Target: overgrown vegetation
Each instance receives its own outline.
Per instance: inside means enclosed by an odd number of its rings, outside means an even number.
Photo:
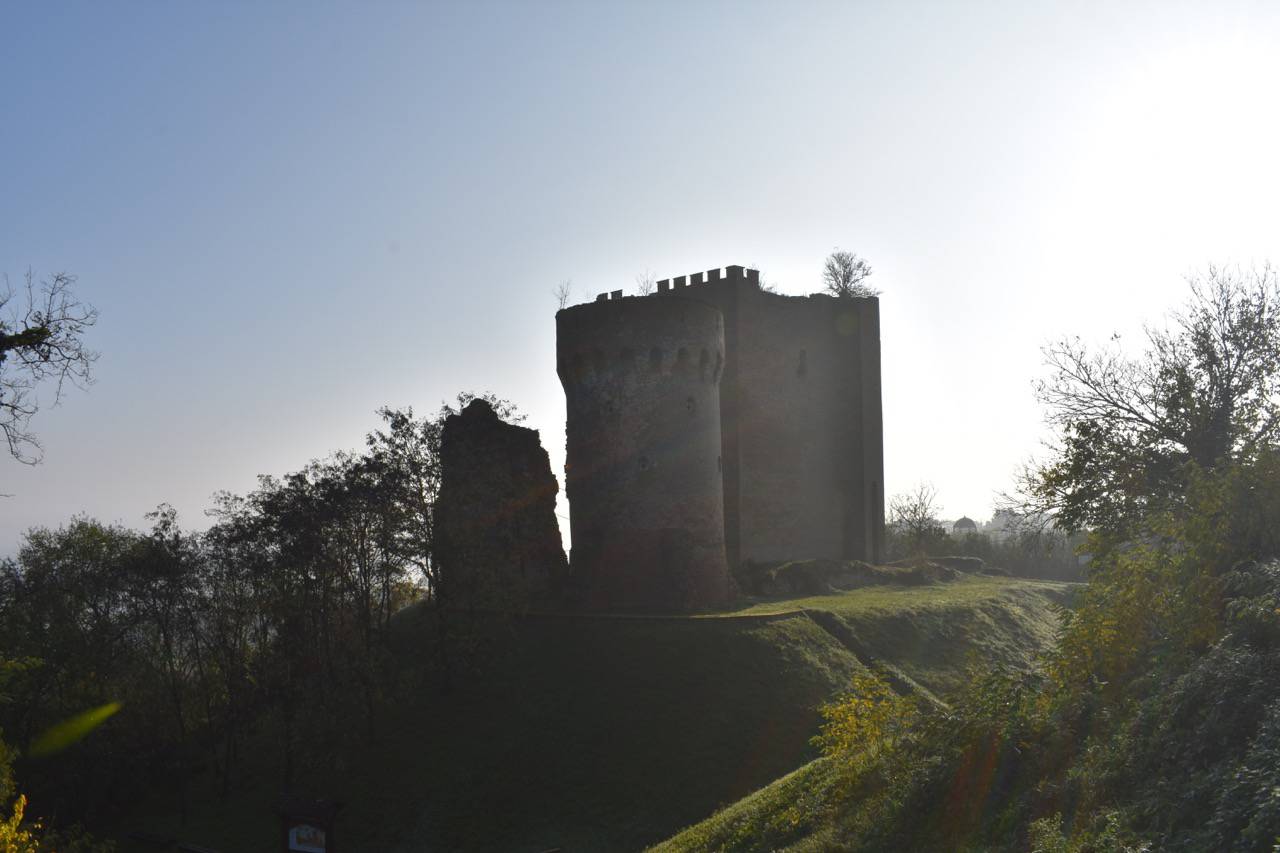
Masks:
[[[421,653],[434,634],[429,606],[413,605],[392,618],[389,667],[396,676],[384,699],[377,738],[305,778],[317,790],[348,803],[338,822],[344,844],[391,853],[436,849],[512,851],[639,849],[818,756],[810,740],[822,720],[817,710],[864,668],[861,655],[899,669],[929,691],[950,689],[962,679],[965,658],[1010,656],[1023,667],[1052,641],[1062,586],[1000,578],[965,578],[949,584],[869,587],[820,599],[771,601],[769,610],[663,617],[534,615],[482,622],[478,629],[475,674],[458,678],[447,695]],[[192,812],[184,828],[167,800],[153,800],[120,826],[187,838],[221,850],[257,850],[275,829],[267,810],[278,781],[273,727],[262,725],[249,743],[240,786],[220,801],[211,769],[192,778]],[[857,654],[820,619],[833,615],[860,641]]]
[[[930,483],[920,483],[911,491],[893,496],[888,507],[886,533],[886,556],[892,561],[924,557],[964,556],[978,558],[992,570],[1024,577],[1074,581],[1084,580],[1085,574],[1084,536],[1079,533],[1072,534],[1056,526],[1051,517],[1033,506],[1021,512],[1005,507],[997,513],[998,532],[949,532],[938,518],[936,491]]]
[[[240,783],[249,749],[261,749],[260,732],[269,728],[279,789],[288,789],[377,737],[384,696],[394,683],[389,645],[391,616],[407,604],[422,599],[432,619],[419,651],[440,690],[469,659],[475,636],[465,617],[435,606],[449,595],[434,557],[433,505],[439,482],[439,425],[454,409],[448,405],[431,418],[385,409],[385,428],[370,434],[365,453],[340,453],[281,478],[264,477],[249,495],[219,494],[206,533],[183,532],[173,509],[164,505],[151,515],[152,528],[144,533],[80,517],[60,528],[29,530],[15,559],[0,560],[0,731],[18,749],[17,776],[34,812],[67,823],[113,816],[140,796],[159,794],[179,816],[190,810],[189,781],[200,768],[212,770],[223,798]],[[118,709],[121,713],[73,748],[62,749]],[[498,410],[511,417],[511,404],[488,397]],[[0,803],[9,803],[15,792],[3,789]]]
[[[738,817],[763,827],[796,807],[795,832],[725,840],[714,834],[715,819],[672,840],[671,849],[1031,850],[1040,851],[1272,851],[1280,837],[1280,542],[1280,290],[1270,270],[1250,275],[1211,269],[1170,331],[1151,332],[1148,354],[1133,361],[1072,345],[1049,350],[1054,375],[1043,389],[1052,419],[1064,432],[1056,457],[1027,474],[1026,497],[1069,528],[1088,525],[1089,584],[1054,650],[1036,671],[986,667],[973,670],[969,685],[941,705],[898,706],[881,684],[862,682],[845,700],[827,709],[826,760],[809,772],[823,794],[815,799],[769,790],[754,798],[760,810]]]

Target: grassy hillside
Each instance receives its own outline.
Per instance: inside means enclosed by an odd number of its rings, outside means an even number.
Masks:
[[[1052,639],[1055,623],[1052,606],[1070,594],[1065,585],[968,576],[946,585],[870,587],[839,595],[759,603],[731,612],[693,617],[600,617],[547,615],[496,621],[490,627],[491,664],[446,698],[423,687],[419,674],[421,616],[410,609],[399,623],[399,686],[385,706],[376,743],[337,771],[311,778],[312,789],[347,803],[338,823],[339,843],[351,851],[488,850],[626,850],[650,845],[813,759],[818,705],[840,690],[866,661],[886,662],[928,690],[944,694],[958,681],[969,654],[1026,662]],[[120,831],[143,829],[228,851],[275,850],[275,821],[269,810],[277,783],[270,732],[259,732],[262,762],[240,790],[221,804],[211,791],[192,791],[197,805],[184,828],[173,815],[131,819]]]
[[[951,583],[937,583],[924,586],[875,586],[847,593],[758,603],[739,612],[744,615],[779,613],[797,609],[825,612],[838,616],[866,652],[878,661],[891,666],[935,693],[946,694],[965,679],[965,667],[971,655],[1010,666],[1025,666],[1038,651],[1047,648],[1057,635],[1058,619],[1052,605],[1068,605],[1077,585],[976,575]]]
[[[1069,605],[1076,585],[976,576],[954,583],[916,587],[876,586],[846,594],[760,603],[741,612],[750,614],[771,613],[792,607],[836,614],[856,638],[863,661],[869,656],[910,678],[936,697],[944,697],[963,682],[967,665],[973,656],[1011,666],[1029,665],[1037,650],[1046,649],[1056,636],[1058,620],[1050,603]],[[831,799],[835,780],[829,760],[819,757],[652,848],[663,853],[728,849],[817,851],[829,848],[821,827],[810,822]]]
[[[814,760],[650,849],[654,853],[695,853],[699,851],[739,850],[784,851],[819,851],[838,846],[822,835],[824,827],[814,822],[813,815],[823,813],[824,807],[834,799],[838,779],[830,758],[823,757]]]

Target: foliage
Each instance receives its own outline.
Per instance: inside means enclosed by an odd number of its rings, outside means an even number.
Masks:
[[[1085,580],[1087,569],[1085,549],[1087,537],[1081,534],[1068,534],[1054,528],[1029,527],[995,536],[984,532],[959,536],[948,536],[937,552],[930,552],[929,556],[957,555],[978,557],[988,565],[1019,577],[1077,581]]]
[[[1032,853],[1113,853],[1151,853],[1151,845],[1134,837],[1122,827],[1119,812],[1109,812],[1104,817],[1104,824],[1096,830],[1089,830],[1073,837],[1063,831],[1061,813],[1033,821],[1029,827],[1028,836],[1028,846]]]
[[[42,821],[27,819],[28,799],[23,795],[15,795],[15,785],[12,765],[16,752],[0,739],[0,851],[7,853],[111,853],[115,848],[114,844],[97,840],[90,836],[78,825],[58,831],[46,827]],[[13,670],[12,662],[0,659],[0,682]],[[3,814],[7,809],[10,815]]]
[[[873,755],[856,778],[881,777],[888,783],[841,803],[810,836],[850,849],[1265,851],[1273,849],[1280,832],[1280,593],[1280,293],[1269,268],[1250,276],[1210,269],[1170,332],[1150,331],[1148,353],[1136,361],[1066,343],[1049,351],[1054,376],[1040,391],[1064,437],[1056,457],[1025,481],[1034,512],[1052,512],[1067,529],[1088,528],[1089,583],[1075,609],[1065,613],[1061,639],[1036,673],[976,671],[947,707],[927,707],[895,736],[896,749]]]
[[[947,706],[922,706],[903,714],[890,751],[864,748],[819,805],[810,835],[850,849],[1026,849],[1052,851],[1167,850],[1270,850],[1280,829],[1280,680],[1280,562],[1247,558],[1280,554],[1280,453],[1266,448],[1247,463],[1193,471],[1178,504],[1143,520],[1150,536],[1099,550],[1079,606],[1067,613],[1060,643],[1037,673],[977,668]],[[848,743],[865,744],[885,718],[869,716]]]
[[[836,249],[824,260],[823,275],[823,283],[828,293],[838,297],[852,297],[863,298],[877,296],[879,292],[865,283],[872,273],[872,269],[868,262],[852,252]]]
[[[15,292],[6,279],[0,294],[0,431],[6,440],[11,458],[31,464],[39,460],[40,443],[28,424],[41,406],[35,391],[47,381],[53,388],[53,405],[58,402],[68,384],[81,387],[91,381],[91,368],[98,355],[84,346],[83,336],[97,321],[97,310],[79,301],[73,292],[76,277],[60,273],[36,287],[32,273],[27,271],[23,291]]]
[[[936,488],[927,483],[921,483],[911,492],[895,495],[890,501],[887,522],[889,530],[902,551],[902,556],[921,556],[937,549],[937,544],[946,539],[946,532],[937,517]]]
[[[1059,429],[1060,439],[1051,462],[1025,471],[1021,485],[1023,505],[1037,512],[1053,514],[1067,530],[1094,529],[1117,541],[1143,535],[1142,522],[1153,515],[1176,508],[1193,470],[1212,472],[1222,465],[1247,462],[1280,440],[1280,282],[1271,267],[1251,272],[1209,266],[1204,275],[1191,279],[1192,297],[1184,309],[1171,318],[1171,329],[1147,328],[1147,350],[1139,357],[1127,356],[1116,346],[1094,352],[1078,340],[1063,340],[1044,349],[1051,375],[1036,388],[1050,424]]]
[[[1004,511],[997,517],[1006,524],[1000,531],[959,534],[949,533],[937,518],[936,491],[930,484],[920,484],[913,491],[891,497],[887,516],[885,550],[889,561],[926,557],[966,556],[980,558],[988,567],[1017,576],[1061,580],[1082,580],[1081,552],[1085,550],[1086,538],[1084,534],[1069,534],[1040,519],[1021,519]]]
[[[820,710],[825,721],[815,741],[824,754],[843,765],[855,779],[860,769],[886,760],[887,755],[897,746],[900,738],[915,723],[918,713],[917,700],[913,697],[896,693],[887,681],[873,672],[856,672],[849,688],[832,702],[823,705]]]
[[[839,617],[862,642],[859,653],[896,667],[930,690],[946,690],[964,677],[963,664],[969,649],[994,660],[1015,654],[1024,663],[1051,643],[1056,622],[1051,611],[1066,590],[1060,585],[968,577],[953,583],[865,588],[846,595],[768,604],[780,617],[762,618],[754,612],[651,619],[534,616],[480,621],[473,655],[447,695],[440,687],[433,649],[438,639],[435,607],[425,602],[398,612],[389,626],[389,658],[375,741],[332,747],[344,760],[311,764],[299,780],[348,804],[341,817],[343,834],[371,850],[451,849],[500,851],[541,844],[537,849],[638,850],[817,756],[809,741],[821,721],[816,708],[848,684],[859,667],[857,654],[806,611],[821,608]],[[182,828],[172,798],[150,796],[141,802],[147,821],[132,817],[121,829],[147,828],[225,850],[253,850],[274,829],[262,798],[280,785],[279,726],[264,718],[245,733],[235,788],[220,802],[214,772],[192,775],[190,820]],[[822,805],[822,792],[797,779],[795,812],[741,827],[760,850],[772,850],[766,839],[802,836],[812,827],[805,815]],[[492,803],[504,803],[496,821]]]
[[[434,416],[418,418],[412,408],[397,410],[383,407],[378,413],[386,428],[369,433],[366,440],[369,464],[375,467],[386,486],[387,508],[398,515],[393,544],[399,556],[421,572],[427,597],[433,599],[441,592],[439,565],[434,553],[434,509],[441,483],[440,446],[444,421],[448,417],[459,413],[474,399],[480,399],[489,404],[499,418],[509,423],[521,423],[526,419],[514,404],[491,393],[476,394],[464,392],[457,395],[455,405],[443,404]]]
[[[7,853],[40,853],[42,846],[37,835],[42,828],[39,823],[25,823],[25,812],[27,801],[25,797],[19,796],[14,803],[11,817],[5,818],[0,814],[0,848]]]
[[[264,724],[275,730],[282,786],[319,766],[331,765],[376,738],[382,699],[392,684],[390,630],[392,615],[414,600],[435,595],[432,513],[438,482],[439,423],[456,409],[445,405],[434,419],[384,409],[387,428],[371,435],[364,454],[338,453],[282,477],[261,477],[257,489],[245,495],[218,494],[209,530],[199,534],[183,531],[173,508],[162,504],[149,518],[153,526],[145,533],[81,518],[57,529],[33,529],[26,534],[16,559],[0,561],[0,645],[7,657],[0,671],[0,726],[28,750],[18,763],[25,791],[43,812],[90,821],[112,813],[151,786],[184,816],[194,765],[210,761],[222,796],[232,791],[243,772],[246,744]],[[420,652],[430,662],[457,661],[469,654],[464,626],[451,622],[446,644],[440,608],[431,609],[436,639]],[[512,405],[489,396],[497,411],[513,416]]]
[[[1058,814],[1066,826],[1060,849],[1141,849],[1144,838],[1164,850],[1258,849],[1280,832],[1280,812],[1269,801],[1279,781],[1269,763],[1274,735],[1270,716],[1280,704],[1280,685],[1268,676],[1280,662],[1280,570],[1270,563],[1238,563],[1242,549],[1275,547],[1280,483],[1269,462],[1200,475],[1184,499],[1185,512],[1150,520],[1161,536],[1106,551],[1091,569],[1091,581],[1079,606],[1068,615],[1060,647],[1047,659],[1045,681],[1021,681],[977,676],[946,714],[923,720],[913,733],[912,780],[897,792],[905,816],[945,790],[985,791],[932,813],[933,824],[886,821],[884,831],[926,847],[943,833],[961,833],[977,845],[1007,846],[1034,825],[1044,841],[1048,819]]]
[[[63,830],[49,829],[41,820],[27,820],[26,813],[28,802],[26,797],[19,795],[13,803],[11,815],[6,819],[0,811],[0,850],[4,853],[114,853],[116,847],[114,843],[95,839],[78,826]]]

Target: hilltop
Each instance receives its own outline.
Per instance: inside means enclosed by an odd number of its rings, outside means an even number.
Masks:
[[[640,849],[814,760],[819,705],[840,691],[868,663],[889,666],[910,688],[943,697],[961,681],[969,658],[1027,665],[1055,639],[1057,606],[1069,601],[1072,585],[967,575],[956,581],[913,586],[886,584],[823,596],[759,601],[733,610],[689,616],[578,616],[549,614],[491,619],[484,632],[485,665],[446,696],[427,686],[421,655],[426,612],[409,607],[394,622],[395,685],[386,697],[375,743],[312,779],[316,791],[346,803],[335,832],[342,847],[355,851]],[[277,830],[270,806],[277,789],[270,730],[256,734],[260,755],[234,794],[220,802],[211,772],[191,792],[195,807],[185,828],[158,799],[119,827],[120,836],[138,828],[227,851],[272,850]]]

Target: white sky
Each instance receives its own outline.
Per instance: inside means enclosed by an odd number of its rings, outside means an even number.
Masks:
[[[755,264],[786,293],[818,290],[821,259],[837,245],[870,260],[882,298],[887,495],[928,480],[937,487],[944,515],[982,518],[1045,433],[1031,391],[1044,342],[1063,335],[1131,340],[1185,297],[1184,274],[1209,263],[1280,261],[1278,118],[1280,23],[1271,4],[637,4],[280,5],[7,6],[0,10],[0,110],[6,126],[0,163],[0,272],[73,272],[102,317],[90,343],[102,352],[97,385],[34,420],[48,453],[34,469],[1,460],[0,554],[11,552],[27,526],[59,524],[79,512],[140,527],[155,504],[168,500],[196,527],[214,490],[251,490],[257,473],[283,473],[336,449],[359,447],[381,404],[431,410],[460,390],[491,390],[520,404],[561,471],[564,405],[554,368],[554,285],[571,277],[581,299],[631,284],[647,268],[661,278],[734,263]]]

